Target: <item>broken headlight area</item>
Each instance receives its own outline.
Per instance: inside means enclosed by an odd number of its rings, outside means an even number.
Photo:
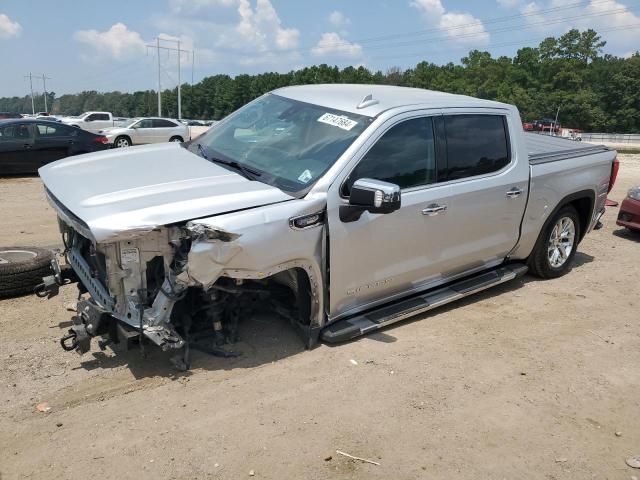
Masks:
[[[262,279],[236,279],[223,275],[225,266],[241,249],[237,235],[213,230],[178,227],[164,227],[156,229],[139,238],[96,245],[65,224],[63,231],[67,260],[77,274],[80,291],[76,314],[69,332],[61,341],[63,348],[83,353],[89,350],[91,337],[101,337],[99,345],[103,350],[107,345],[116,350],[152,344],[166,351],[177,350],[173,363],[180,369],[189,368],[191,348],[218,356],[236,356],[232,346],[238,341],[238,327],[241,320],[251,317],[256,309],[272,311],[288,319],[304,333],[308,331],[311,308],[311,289],[307,275],[301,267],[280,271]]]

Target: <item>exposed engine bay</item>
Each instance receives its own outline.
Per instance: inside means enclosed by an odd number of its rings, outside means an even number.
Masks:
[[[144,348],[145,343],[155,344],[164,351],[177,350],[171,362],[180,370],[190,369],[190,351],[195,349],[214,355],[227,357],[239,355],[232,347],[238,340],[238,325],[241,320],[250,317],[256,308],[267,308],[288,319],[297,329],[309,348],[316,340],[314,321],[318,316],[320,302],[312,282],[317,282],[311,268],[297,261],[266,272],[228,271],[227,264],[242,249],[238,235],[192,223],[182,225],[157,228],[138,237],[97,245],[63,220],[59,220],[67,261],[77,276],[79,292],[76,315],[69,333],[60,340],[64,349],[84,353],[89,350],[92,337],[104,337],[98,342],[101,349],[109,345],[128,349],[132,344]]]

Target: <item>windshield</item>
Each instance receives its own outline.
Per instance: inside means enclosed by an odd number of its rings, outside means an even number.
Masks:
[[[136,123],[141,119],[137,118],[133,118],[135,119],[130,119],[126,121],[123,122],[121,126],[123,128],[128,128],[132,126],[132,125]]]
[[[193,153],[200,154],[214,161],[235,162],[242,167],[258,173],[256,180],[275,186],[290,193],[306,191],[321,177],[373,120],[369,117],[335,110],[289,99],[273,94],[267,94],[250,103],[233,114],[194,142],[188,147]]]

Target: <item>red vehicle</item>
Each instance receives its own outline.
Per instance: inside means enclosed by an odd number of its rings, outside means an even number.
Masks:
[[[527,122],[523,122],[523,129],[526,131],[532,131],[534,130],[534,126],[533,123]]]
[[[640,186],[636,186],[629,191],[627,196],[621,205],[616,224],[636,231],[640,231]]]

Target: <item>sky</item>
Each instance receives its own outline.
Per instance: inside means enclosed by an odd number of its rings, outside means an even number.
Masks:
[[[0,75],[0,96],[23,96],[29,92],[29,81],[24,75],[47,75],[47,89],[58,95],[86,90],[113,91],[156,89],[158,84],[158,51],[151,47],[159,37],[161,46],[176,49],[180,41],[181,80],[186,83],[214,74],[250,74],[272,71],[284,72],[310,65],[325,63],[342,67],[350,65],[385,71],[391,67],[408,68],[423,60],[439,64],[458,61],[472,48],[487,50],[495,56],[514,54],[519,48],[536,45],[547,36],[558,36],[572,28],[594,28],[608,42],[604,52],[627,57],[640,48],[640,0],[630,0],[254,0],[70,0],[0,0],[0,56],[3,60],[3,71]],[[160,78],[162,88],[175,88],[178,80],[178,56],[175,50],[160,51]],[[34,80],[34,90],[41,93],[43,85],[41,78]]]

